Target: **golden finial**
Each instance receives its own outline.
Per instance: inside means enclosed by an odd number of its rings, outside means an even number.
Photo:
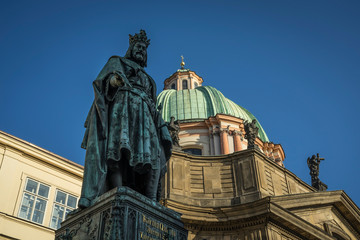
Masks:
[[[181,64],[181,69],[184,69],[185,64],[184,59],[184,58],[181,54],[181,60],[182,58],[181,62],[180,66]]]

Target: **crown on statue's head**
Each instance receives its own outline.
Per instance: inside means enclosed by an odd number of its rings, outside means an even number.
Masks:
[[[147,38],[145,30],[142,30],[141,28],[140,33],[135,33],[135,34],[133,37],[130,33],[129,36],[129,41],[130,45],[136,44],[138,42],[142,42],[146,44],[146,47],[148,47],[150,43],[150,39],[147,39]]]

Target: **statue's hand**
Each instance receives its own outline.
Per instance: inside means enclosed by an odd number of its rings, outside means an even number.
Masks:
[[[119,75],[115,74],[110,78],[110,85],[113,87],[122,87],[124,85],[124,81],[123,80]]]

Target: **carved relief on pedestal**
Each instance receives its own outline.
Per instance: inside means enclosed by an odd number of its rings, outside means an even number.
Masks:
[[[94,216],[88,215],[86,215],[79,220],[77,224],[72,226],[68,228],[66,228],[65,233],[61,235],[56,237],[56,240],[80,240],[84,239],[95,240],[97,237],[98,232],[99,228],[97,219],[94,219]]]

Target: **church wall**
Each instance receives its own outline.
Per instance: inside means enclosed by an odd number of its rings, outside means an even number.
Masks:
[[[250,221],[249,224],[243,224],[246,226],[234,226],[231,231],[225,230],[227,228],[232,228],[232,223],[229,222],[226,227],[215,226],[211,227],[207,226],[203,227],[207,230],[203,230],[200,226],[196,227],[200,230],[190,230],[188,236],[188,240],[204,240],[202,239],[211,240],[226,240],[224,239],[233,240],[300,240],[305,239],[283,228],[272,222],[265,223],[252,225],[254,223]],[[215,231],[209,231],[212,227]]]
[[[269,196],[275,196],[300,193],[311,192],[315,190],[305,183],[293,174],[282,167],[279,167],[274,161],[270,160],[264,161],[264,156],[258,155],[256,159],[256,169],[258,173],[259,184],[261,195],[262,197]]]
[[[221,153],[221,149],[220,136],[219,132],[216,132],[211,135],[213,135],[214,149],[214,155],[220,155]]]
[[[241,141],[241,145],[242,149],[247,149],[247,141]]]
[[[256,226],[254,227],[238,229],[235,229],[231,231],[223,231],[219,230],[215,231],[200,231],[196,232],[192,231],[189,231],[188,238],[188,240],[204,240],[202,239],[211,240],[263,240],[270,239],[267,236],[266,228],[264,226],[258,227],[260,226]]]
[[[179,134],[180,144],[183,148],[199,148],[204,149],[203,155],[220,155],[229,154],[247,149],[247,141],[244,137],[245,133],[242,119],[224,114],[218,114],[214,117],[211,117],[203,121],[189,122],[180,122],[180,128],[181,130]],[[261,138],[256,138],[256,143],[258,146],[260,151],[279,165],[283,167],[283,162],[286,157],[280,144],[275,144],[271,142],[262,142]],[[180,111],[182,113],[181,108]]]
[[[305,220],[325,231],[330,233],[334,232],[341,236],[342,236],[346,239],[359,239],[360,237],[347,221],[334,206],[317,207],[296,210],[292,210],[293,213]]]
[[[229,153],[233,153],[234,151],[234,139],[232,135],[228,135],[228,139],[229,149]]]
[[[267,232],[268,238],[266,239],[273,240],[300,240],[303,239],[299,237],[274,224],[269,223],[267,227]]]
[[[195,130],[191,130],[181,131],[179,134],[180,139],[179,143],[183,149],[190,148],[198,148],[202,149],[202,155],[211,155],[210,137],[207,129],[193,129]]]
[[[268,239],[266,235],[266,231],[265,227],[260,227],[262,228],[256,227],[258,228],[251,228],[241,231],[235,235],[232,239],[237,240],[263,240]]]
[[[207,162],[202,160],[196,161],[191,161],[190,159],[196,156],[175,152],[168,164],[169,168],[167,175],[168,177],[166,182],[167,190],[167,197],[182,202],[184,201],[189,204],[202,205],[207,204],[211,205],[215,203],[207,200],[217,198],[234,198],[234,190],[233,175],[231,161],[217,161]]]
[[[166,193],[165,199],[169,199],[189,205],[214,207],[219,206],[229,206],[235,203],[246,203],[254,201],[267,196],[272,196],[287,195],[293,193],[312,192],[314,189],[302,181],[293,174],[273,161],[268,159],[265,155],[257,151],[251,150],[244,150],[233,154],[216,156],[198,156],[187,154],[180,152],[174,152],[168,163],[168,170],[165,183],[167,192]]]

